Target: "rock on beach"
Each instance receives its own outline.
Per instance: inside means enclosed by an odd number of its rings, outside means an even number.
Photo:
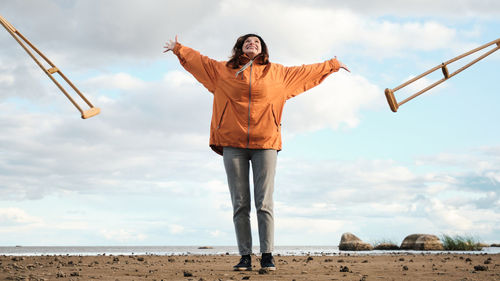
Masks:
[[[411,234],[406,237],[401,244],[400,249],[405,250],[444,250],[442,243],[439,238],[435,235],[429,234]]]
[[[348,232],[342,234],[341,239],[339,246],[339,249],[343,251],[369,251],[373,250],[373,246],[368,243],[364,242],[359,238],[353,234]]]

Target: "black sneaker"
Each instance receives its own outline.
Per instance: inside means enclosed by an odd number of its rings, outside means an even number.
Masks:
[[[274,259],[271,253],[263,253],[262,256],[260,263],[262,268],[263,269],[271,271],[277,270],[276,269],[274,262]]]
[[[239,263],[233,267],[234,271],[251,271],[252,269],[251,263],[251,259],[250,255],[243,255],[241,258]]]

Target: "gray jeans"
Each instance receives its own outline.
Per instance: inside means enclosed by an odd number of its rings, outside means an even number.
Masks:
[[[239,251],[240,255],[252,254],[252,240],[250,219],[251,203],[250,187],[249,176],[250,162],[252,167],[253,174],[255,205],[257,212],[257,216],[261,253],[272,253],[274,246],[274,232],[273,201],[274,181],[277,158],[277,151],[270,149],[249,149],[229,147],[224,147],[223,154],[223,159],[229,186],[233,208],[233,219]]]

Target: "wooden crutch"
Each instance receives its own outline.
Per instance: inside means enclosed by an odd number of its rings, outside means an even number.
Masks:
[[[385,88],[385,94],[391,110],[396,113],[400,106],[418,96],[431,89],[457,74],[484,58],[496,51],[500,48],[500,38],[495,40],[465,53],[443,63],[400,85],[393,89]],[[442,71],[444,76],[441,80],[437,81],[400,102],[398,103],[393,93],[398,90],[439,69],[443,70]],[[447,65],[472,54],[477,52],[490,46],[494,45],[495,43],[497,46],[485,53],[475,59],[469,63],[460,68],[451,74],[448,72]]]
[[[100,113],[100,109],[93,106],[89,101],[68,78],[39,50],[25,37],[16,29],[4,18],[0,14],[0,22],[2,25],[14,38],[31,57],[49,77],[57,86],[63,93],[80,112],[83,119],[87,119]],[[67,92],[58,82],[53,76],[54,73],[58,73],[85,102],[91,108],[84,111],[73,99]],[[33,50],[45,60],[52,68],[46,69],[22,41],[23,41]]]

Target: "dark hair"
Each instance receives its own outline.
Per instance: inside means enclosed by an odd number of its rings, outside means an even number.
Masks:
[[[245,34],[247,35],[240,36],[237,40],[232,50],[232,55],[226,65],[235,69],[237,68],[242,64],[244,64],[242,60],[241,61],[241,56],[244,54],[242,48],[244,43],[247,38],[252,37],[256,37],[260,40],[261,46],[261,53],[256,57],[255,62],[259,64],[269,64],[269,55],[267,46],[264,41],[259,35],[253,34]]]

